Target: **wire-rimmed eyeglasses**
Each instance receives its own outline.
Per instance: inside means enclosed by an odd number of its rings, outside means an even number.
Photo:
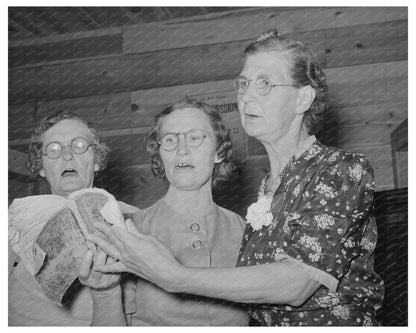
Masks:
[[[166,151],[172,151],[177,148],[179,141],[179,135],[184,135],[185,141],[188,146],[194,148],[200,146],[203,142],[207,135],[202,129],[191,129],[186,132],[180,132],[176,133],[170,132],[163,135],[158,142],[162,149]]]
[[[86,152],[90,146],[96,146],[96,144],[88,142],[86,138],[80,137],[75,137],[69,145],[63,145],[58,142],[51,142],[47,144],[45,150],[42,154],[47,157],[51,159],[57,159],[62,156],[65,147],[70,147],[73,153],[80,155]]]
[[[275,84],[271,83],[268,79],[260,77],[255,80],[254,84],[256,90],[260,95],[265,96],[269,94],[272,88],[280,86],[291,86],[296,87],[296,85],[290,84]],[[244,94],[249,86],[251,81],[253,81],[246,78],[242,76],[238,76],[234,81],[234,87],[237,92],[237,94]]]

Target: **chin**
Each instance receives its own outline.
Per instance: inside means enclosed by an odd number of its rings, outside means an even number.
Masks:
[[[200,189],[204,184],[203,182],[197,181],[193,178],[190,178],[186,179],[177,179],[170,185],[173,185],[176,189],[184,191],[192,191]]]
[[[85,184],[67,184],[63,186],[59,189],[63,192],[68,193],[74,192],[81,189],[87,188],[88,187],[83,185]]]
[[[256,135],[260,135],[261,133],[261,132],[257,126],[246,121],[243,125],[243,127],[245,134],[252,137],[256,137]]]
[[[262,135],[262,132],[257,129],[248,127],[249,128],[245,128],[245,132],[248,136],[256,138]]]
[[[186,191],[192,191],[200,189],[202,186],[203,185],[192,183],[178,183],[174,184],[174,187],[179,190]]]

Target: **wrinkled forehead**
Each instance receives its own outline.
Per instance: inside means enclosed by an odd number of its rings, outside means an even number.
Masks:
[[[70,143],[75,137],[83,137],[89,140],[93,140],[94,136],[90,129],[85,125],[77,120],[73,119],[65,119],[60,121],[47,130],[43,135],[42,142],[46,144],[53,141],[66,143]]]
[[[171,132],[175,133],[182,132],[186,132],[191,129],[201,129],[209,133],[213,132],[210,121],[209,117],[201,110],[197,108],[191,107],[185,107],[187,108],[178,109],[172,112],[166,116],[162,118],[159,128],[159,135],[163,135],[164,133]]]
[[[291,52],[285,51],[262,51],[252,54],[248,55],[245,59],[243,68],[240,74],[250,79],[263,75],[264,76],[270,76],[281,77],[289,79],[291,78],[291,70],[292,66],[289,54]]]

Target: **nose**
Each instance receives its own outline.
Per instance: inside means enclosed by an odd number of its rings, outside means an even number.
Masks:
[[[237,95],[237,100],[242,102],[246,103],[252,100],[253,100],[254,96],[256,93],[255,87],[253,82],[250,82],[250,83],[246,89],[246,91],[242,94]]]
[[[71,146],[66,146],[64,147],[63,148],[63,153],[62,155],[63,159],[68,161],[73,159],[74,155],[72,154],[74,154],[71,148],[69,147]]]
[[[178,135],[178,140],[177,153],[180,155],[185,155],[189,154],[190,151],[188,146],[186,142],[185,136],[186,135],[182,133]]]

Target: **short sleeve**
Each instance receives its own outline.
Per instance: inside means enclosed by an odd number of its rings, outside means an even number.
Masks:
[[[337,161],[326,168],[316,176],[302,192],[302,205],[293,213],[286,214],[284,226],[286,233],[284,245],[284,253],[295,259],[322,271],[314,274],[319,276],[319,281],[330,281],[324,284],[331,289],[335,288],[331,276],[339,281],[347,272],[353,259],[360,255],[360,244],[366,225],[371,217],[373,208],[374,186],[373,169],[364,155],[347,153],[337,157]]]

